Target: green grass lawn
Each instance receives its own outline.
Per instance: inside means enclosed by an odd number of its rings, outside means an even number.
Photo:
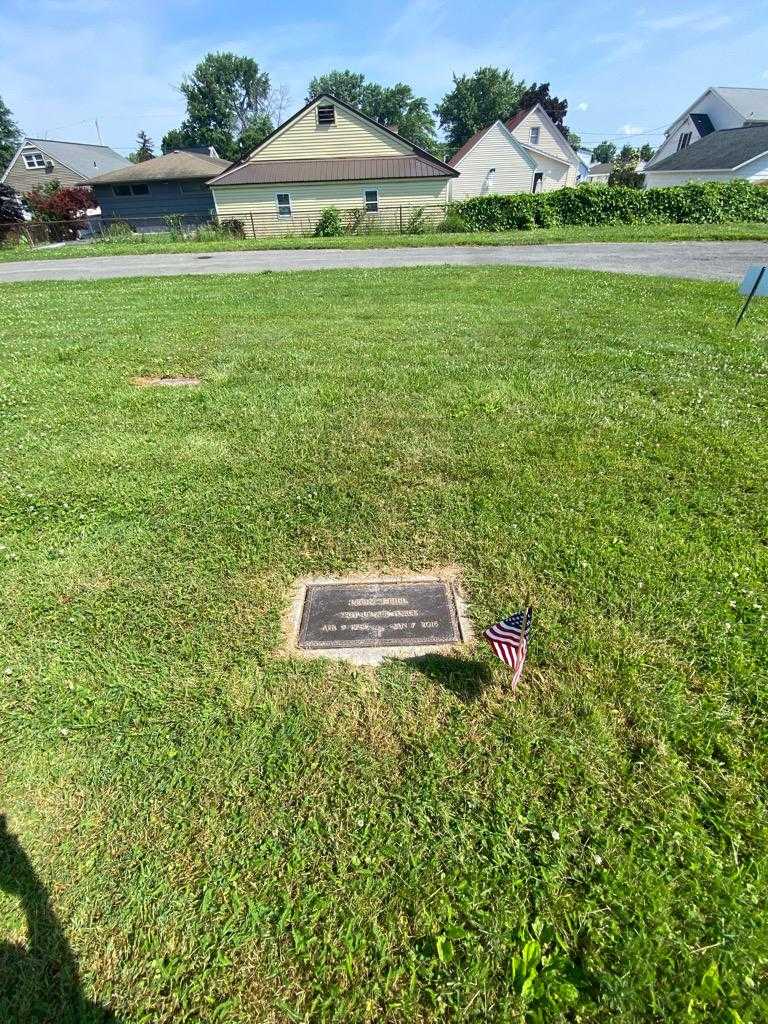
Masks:
[[[768,1017],[766,899],[766,536],[768,304],[758,304],[737,331],[738,292],[726,285],[520,268],[426,269],[5,285],[0,326],[0,792],[9,823],[0,836],[0,1021],[98,1022],[107,1006],[121,1024],[297,1022],[764,1022]],[[485,646],[374,670],[282,656],[281,622],[294,580],[305,575],[387,570],[427,571],[457,565],[478,627],[518,608],[529,591],[537,608],[528,669],[517,694]],[[135,374],[199,374],[199,389],[133,389]]]
[[[107,241],[64,246],[56,249],[20,247],[0,249],[0,262],[34,259],[57,259],[104,255],[124,255],[156,253],[294,249],[340,249],[411,247],[459,245],[524,245],[550,243],[704,240],[768,240],[768,224],[764,223],[713,224],[618,225],[597,227],[564,227],[526,231],[486,232],[451,234],[437,233],[417,235],[357,235],[326,238],[294,236],[206,241],[173,241],[159,234],[138,236],[120,241]]]

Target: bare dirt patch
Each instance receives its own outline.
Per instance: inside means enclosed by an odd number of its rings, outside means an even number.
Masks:
[[[184,376],[139,376],[132,378],[131,383],[137,387],[191,387],[200,385],[201,381],[198,377]]]

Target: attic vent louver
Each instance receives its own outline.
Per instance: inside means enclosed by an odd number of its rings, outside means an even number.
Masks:
[[[317,114],[318,124],[322,126],[329,126],[335,124],[335,109],[333,105],[327,105],[317,107]]]

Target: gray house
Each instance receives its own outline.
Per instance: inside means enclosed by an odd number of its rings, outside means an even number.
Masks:
[[[20,194],[25,194],[55,179],[65,186],[82,186],[92,177],[126,167],[132,166],[129,161],[107,146],[86,144],[44,139],[25,138],[5,171],[0,181],[7,184]]]
[[[207,181],[230,166],[230,161],[219,159],[214,149],[176,149],[168,154],[92,177],[89,182],[101,208],[103,222],[125,221],[138,231],[165,230],[165,218],[172,215],[181,215],[186,223],[202,223],[211,219],[215,213],[213,197]]]

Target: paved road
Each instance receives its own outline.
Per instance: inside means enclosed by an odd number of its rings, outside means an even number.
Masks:
[[[591,243],[519,246],[458,246],[356,250],[297,250],[212,253],[150,254],[77,258],[56,260],[0,263],[0,283],[18,281],[100,279],[104,278],[273,271],[291,271],[336,268],[374,268],[450,264],[457,265],[529,265],[596,270],[708,280],[733,281],[741,279],[748,264],[768,261],[768,243],[754,241],[720,242]]]

